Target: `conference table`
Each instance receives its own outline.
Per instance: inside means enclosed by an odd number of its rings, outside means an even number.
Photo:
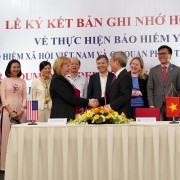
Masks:
[[[137,124],[135,122],[128,124],[119,124],[87,125],[67,125],[63,126],[57,123],[38,123],[38,125],[31,126],[27,124],[13,125],[10,132],[7,150],[5,174],[5,180],[180,180],[180,124],[170,124],[167,122],[159,122],[152,124]]]

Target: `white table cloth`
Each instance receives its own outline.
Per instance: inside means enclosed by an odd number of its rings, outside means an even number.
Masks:
[[[57,124],[39,123],[35,126],[31,126],[26,124],[16,125],[12,126],[9,139],[6,160],[5,180],[180,180],[180,124],[173,125],[166,122],[158,122],[160,123],[149,125],[137,125],[134,123],[126,125],[73,125],[61,126]]]

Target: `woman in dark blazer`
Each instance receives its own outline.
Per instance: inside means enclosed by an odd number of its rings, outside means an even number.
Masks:
[[[66,57],[58,57],[55,61],[53,68],[54,74],[53,74],[50,86],[50,92],[52,100],[52,106],[50,118],[61,118],[74,119],[76,114],[76,106],[85,107],[88,105],[93,106],[93,101],[87,99],[81,98],[74,94],[78,91],[66,78],[66,76],[69,72],[69,69],[70,59]]]
[[[144,63],[142,58],[140,57],[134,57],[130,62],[130,72],[132,79],[133,86],[131,100],[132,116],[134,116],[134,109],[137,108],[144,107],[148,107],[147,94],[147,84],[148,76],[145,74],[144,69]]]

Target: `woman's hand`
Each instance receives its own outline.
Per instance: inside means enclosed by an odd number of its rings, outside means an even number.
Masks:
[[[12,111],[9,113],[11,118],[18,119],[17,113],[18,112]]]
[[[141,91],[132,91],[132,96],[139,97],[137,96],[142,96],[142,95]]]
[[[17,119],[20,119],[22,116],[24,112],[24,109],[20,109],[17,113]]]

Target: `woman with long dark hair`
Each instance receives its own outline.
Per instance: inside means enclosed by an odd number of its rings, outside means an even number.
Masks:
[[[1,128],[2,132],[1,137],[2,135],[1,141],[0,168],[0,170],[5,170],[5,162],[7,145],[10,129],[11,124],[13,123],[10,119],[14,119],[14,122],[21,123],[25,122],[25,119],[24,110],[26,107],[26,85],[25,81],[21,78],[20,78],[22,74],[21,69],[21,65],[19,61],[15,59],[14,59],[9,62],[5,71],[5,73],[6,77],[1,81],[1,97],[3,108],[3,112],[2,117],[3,115],[2,122],[2,126]]]

